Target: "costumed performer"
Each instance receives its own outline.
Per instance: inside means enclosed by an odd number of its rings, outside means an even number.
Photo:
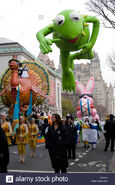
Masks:
[[[7,139],[8,145],[11,145],[11,141],[10,137],[12,134],[12,128],[10,122],[7,122],[6,118],[7,118],[6,114],[5,113],[1,113],[1,126],[3,129],[6,135]]]
[[[22,116],[20,116],[19,119],[19,126],[16,131],[16,143],[18,146],[19,161],[17,162],[21,162],[24,163],[25,159],[25,155],[26,151],[25,150],[25,146],[27,143],[28,128],[24,121],[24,117]]]
[[[89,122],[90,130],[89,143],[93,146],[90,148],[95,149],[96,149],[96,145],[98,140],[98,129],[99,131],[98,124],[94,122],[96,121],[92,118],[92,122],[90,124]]]
[[[82,128],[82,140],[84,143],[84,148],[88,147],[87,148],[90,146],[89,145],[89,141],[88,143],[89,139],[90,129],[89,123],[89,119],[87,115],[85,118],[84,116],[84,121],[81,126]]]
[[[39,131],[37,124],[35,123],[35,119],[33,118],[31,118],[30,124],[28,128],[29,132],[29,142],[31,153],[31,157],[36,157],[36,149],[37,139],[37,135]]]

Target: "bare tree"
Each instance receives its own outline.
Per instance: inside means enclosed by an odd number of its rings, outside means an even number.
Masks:
[[[102,21],[105,27],[108,28],[115,28],[115,0],[88,0],[90,1],[86,2],[86,6],[88,7],[88,10],[92,11],[102,18]]]
[[[107,108],[102,105],[97,105],[99,104],[95,105],[95,107],[100,118],[100,119],[104,119],[108,113],[107,110]]]
[[[112,70],[113,71],[115,72],[115,53],[113,53],[113,54],[108,56],[107,59],[107,63],[108,65]]]

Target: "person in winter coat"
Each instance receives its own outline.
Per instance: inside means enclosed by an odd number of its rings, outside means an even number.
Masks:
[[[45,148],[47,148],[47,133],[46,135],[47,131],[47,130],[50,125],[48,122],[48,119],[46,118],[45,117],[44,122],[42,126],[42,134],[45,138]]]
[[[55,172],[56,173],[60,173],[61,170],[61,173],[66,173],[67,171],[68,164],[67,153],[66,141],[65,130],[64,126],[62,125],[62,121],[59,115],[57,114],[53,114],[52,117],[52,125],[48,128],[47,135],[47,145],[49,153],[50,159],[51,159],[52,167],[54,168]]]
[[[107,151],[110,143],[110,139],[111,141],[111,152],[115,151],[114,150],[114,146],[115,134],[115,120],[113,120],[114,117],[111,113],[109,116],[109,120],[107,120],[104,126],[105,135],[106,141],[105,147],[104,151]]]
[[[0,173],[7,173],[7,166],[9,162],[9,152],[7,138],[3,129],[0,124]]]
[[[76,136],[76,146],[77,144],[78,143],[80,142],[80,138],[79,134],[81,130],[80,122],[76,116],[74,123],[74,124],[76,127],[77,131]]]
[[[72,123],[72,118],[69,114],[66,118],[65,124],[66,132],[67,146],[68,159],[71,159],[72,156],[72,159],[75,159],[76,156],[75,151],[76,139],[77,129],[73,122]]]
[[[100,137],[100,132],[102,132],[102,129],[99,123],[98,119],[96,119],[95,122],[97,124],[98,128],[98,140]]]

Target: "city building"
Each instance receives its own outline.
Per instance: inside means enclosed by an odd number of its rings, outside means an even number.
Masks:
[[[50,83],[51,85],[49,99],[48,103],[41,105],[40,104],[40,108],[44,111],[48,112],[49,111],[52,113],[57,113],[61,115],[62,115],[61,95],[61,75],[56,72],[55,69],[53,62],[52,60],[51,62],[48,56],[49,55],[43,55],[40,53],[37,59],[34,55],[33,55],[21,45],[17,42],[15,42],[11,40],[4,38],[0,38],[0,77],[2,74],[8,66],[8,61],[13,57],[11,56],[16,55],[20,61],[27,60],[36,60],[42,64],[46,67],[49,73]],[[50,66],[51,64],[51,68]]]
[[[115,114],[114,105],[115,107],[114,103],[115,99],[114,96],[114,89],[111,83],[110,84],[108,90],[108,102],[107,109],[109,114],[113,113],[115,116]]]

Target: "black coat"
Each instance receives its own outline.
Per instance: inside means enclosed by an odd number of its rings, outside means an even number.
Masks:
[[[68,147],[72,147],[74,144],[75,146],[76,140],[77,129],[75,125],[74,125],[71,121],[70,126],[66,120],[65,124],[66,132],[66,138],[67,142],[66,140]]]
[[[52,165],[53,168],[56,169],[61,169],[66,168],[68,167],[67,150],[66,144],[65,129],[62,125],[59,126],[57,130],[55,130],[53,125],[48,128],[47,137],[47,144],[50,157]]]
[[[115,120],[110,120],[106,121],[106,122],[104,126],[104,130],[106,131],[105,136],[110,136],[115,138]]]
[[[47,128],[51,125],[48,123],[44,122],[44,124],[42,126],[42,134],[45,138],[46,132],[46,128]]]
[[[47,133],[46,135],[47,131],[47,130],[50,125],[49,123],[44,122],[44,124],[42,126],[42,134],[45,138],[45,148],[49,148],[46,146],[48,145],[47,142],[48,144],[47,137]]]
[[[4,131],[1,127],[0,125],[0,173],[4,173],[7,172],[7,166],[9,162],[9,152],[7,140],[7,139]]]

